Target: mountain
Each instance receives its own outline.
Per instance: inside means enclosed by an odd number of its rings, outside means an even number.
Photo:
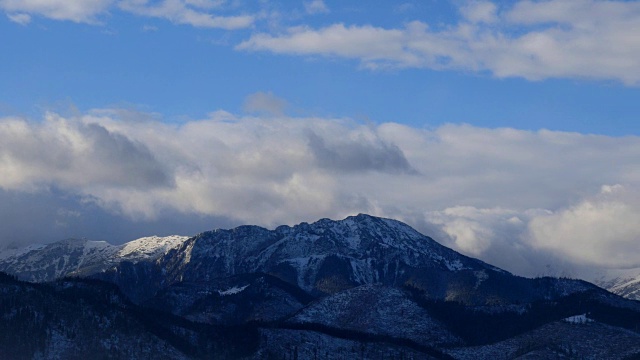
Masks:
[[[190,322],[175,316],[154,312],[134,305],[112,284],[86,279],[65,279],[45,284],[34,284],[21,281],[0,272],[0,359],[114,359],[155,358],[170,359],[212,358],[236,358],[252,354],[258,346],[257,331],[243,327],[218,327]]]
[[[603,274],[593,279],[593,282],[597,285],[623,297],[635,300],[640,300],[640,268],[635,268],[633,269],[615,269],[608,270]]]
[[[83,286],[82,294],[111,318],[126,310],[144,338],[138,341],[154,343],[144,348],[165,348],[187,358],[237,358],[243,348],[243,357],[255,359],[272,358],[300,359],[381,358],[443,359],[496,358],[496,354],[510,358],[588,357],[598,353],[598,358],[637,358],[640,354],[640,303],[620,297],[585,281],[553,278],[524,278],[458,253],[398,221],[361,214],[336,221],[327,219],[269,230],[255,226],[213,230],[188,238],[148,238],[117,247],[102,243],[72,240],[0,256],[0,268],[23,279],[50,281],[61,276],[74,275],[82,278],[59,279],[44,285],[20,283],[28,289],[48,289],[54,310],[60,308],[59,294],[89,282],[94,288]],[[91,295],[104,293],[104,288],[118,290],[115,304],[109,301],[113,296]],[[48,334],[59,322],[42,324]],[[202,342],[205,352],[197,352],[193,346]],[[106,328],[104,333],[120,334],[116,328]],[[221,344],[235,350],[221,354]],[[125,349],[139,336],[131,334]],[[164,329],[159,341],[155,329]],[[237,331],[252,335],[241,337]],[[75,343],[68,335],[65,341]]]
[[[91,241],[84,239],[69,239],[46,245],[34,245],[21,249],[11,249],[0,252],[0,270],[15,275],[21,280],[37,282],[51,281],[65,276],[91,274],[102,271],[123,261],[135,263],[141,261],[153,261],[170,249],[177,246],[188,238],[181,236],[158,237],[154,236],[137,239],[120,246],[112,245],[104,241]]]
[[[283,226],[270,230],[255,226],[242,226],[228,230],[220,229],[202,233],[183,242],[153,262],[125,263],[93,275],[100,279],[119,284],[125,293],[136,301],[147,301],[159,291],[181,283],[210,283],[222,278],[244,274],[267,274],[301,290],[313,297],[321,297],[366,284],[381,284],[394,287],[409,286],[424,292],[430,298],[461,302],[470,305],[506,305],[532,301],[543,297],[552,298],[595,287],[585,282],[560,280],[546,287],[541,287],[534,281],[516,276],[476,259],[470,258],[445,247],[401,222],[362,214],[337,221],[322,219],[312,224],[304,223],[292,227]]]

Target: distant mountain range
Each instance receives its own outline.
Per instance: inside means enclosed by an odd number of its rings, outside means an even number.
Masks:
[[[640,300],[640,268],[636,268],[632,269],[611,269],[606,271],[602,274],[592,280],[595,284],[612,292],[629,299]]]
[[[4,319],[0,347],[16,358],[65,358],[115,354],[120,357],[219,358],[337,359],[341,358],[488,359],[587,357],[606,359],[640,358],[640,303],[611,293],[585,281],[551,278],[527,279],[455,252],[400,222],[361,214],[337,221],[327,219],[269,230],[255,226],[242,226],[228,230],[217,229],[191,237],[142,238],[120,246],[84,240],[72,240],[0,253],[0,270],[10,275],[0,275],[0,318]]]

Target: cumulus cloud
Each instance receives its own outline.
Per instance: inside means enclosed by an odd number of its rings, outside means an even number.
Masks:
[[[99,188],[103,187],[148,188],[171,186],[172,178],[148,150],[145,146],[122,135],[110,132],[98,124],[89,124],[48,113],[41,124],[32,124],[20,119],[4,119],[0,124],[0,166],[3,170],[0,186],[5,189],[36,189],[40,187],[57,186],[68,188]]]
[[[640,252],[632,245],[640,232],[634,220],[640,213],[640,197],[633,185],[639,182],[640,137],[612,137],[550,131],[526,131],[508,128],[489,129],[465,125],[445,125],[435,129],[418,129],[394,123],[363,125],[347,119],[301,118],[273,114],[244,116],[218,111],[202,119],[178,124],[163,123],[146,114],[105,108],[72,117],[50,114],[36,123],[17,118],[0,119],[0,186],[3,196],[24,199],[15,206],[31,207],[40,196],[51,204],[52,234],[89,228],[87,212],[101,213],[106,221],[126,223],[125,229],[150,229],[152,224],[167,224],[178,218],[195,226],[187,235],[218,226],[246,223],[270,226],[316,220],[323,217],[338,218],[361,212],[401,219],[454,249],[524,275],[540,275],[547,264],[557,269],[556,274],[578,265],[634,265],[640,261]],[[12,233],[10,222],[0,235]]]
[[[620,185],[604,185],[600,194],[583,200],[572,206],[532,219],[529,225],[530,235],[535,246],[553,251],[567,257],[576,262],[587,262],[596,266],[615,267],[640,267],[640,253],[638,249],[638,242],[640,238],[640,227],[636,224],[640,214],[640,192]]]
[[[384,28],[371,25],[346,25],[339,23],[319,28],[293,27],[280,34],[258,33],[238,45],[236,49],[250,51],[268,51],[283,54],[335,56],[359,60],[366,68],[395,67],[411,67],[437,69],[450,69],[490,73],[497,77],[521,77],[532,80],[555,78],[614,79],[629,85],[637,85],[640,81],[640,39],[634,35],[640,28],[640,4],[636,2],[616,1],[551,0],[538,2],[518,1],[511,5],[482,1],[465,2],[460,8],[461,17],[455,25],[433,27],[424,22],[414,21],[397,28]]]

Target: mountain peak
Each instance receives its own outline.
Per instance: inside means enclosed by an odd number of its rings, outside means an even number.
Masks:
[[[65,276],[101,271],[113,265],[123,261],[136,262],[143,260],[154,260],[170,249],[184,242],[189,237],[177,236],[162,237],[153,236],[135,240],[121,245],[113,245],[105,241],[95,241],[84,238],[70,238],[44,245],[30,246],[0,253],[0,271],[18,274],[21,279],[31,281],[50,281]]]
[[[331,292],[343,286],[324,286],[328,277],[342,278],[341,284],[366,284],[405,281],[415,273],[429,269],[445,273],[466,270],[498,270],[478,260],[469,258],[441,245],[402,222],[359,213],[341,220],[321,219],[312,223],[303,222],[293,226],[280,226],[273,230],[252,226],[242,226],[232,229],[205,232],[187,240],[177,253],[170,253],[159,261],[167,266],[166,272],[174,275],[174,282],[184,278],[194,278],[198,281],[210,281],[213,276],[229,276],[255,272],[273,274],[309,292]]]

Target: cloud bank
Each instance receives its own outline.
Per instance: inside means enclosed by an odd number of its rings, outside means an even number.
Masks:
[[[12,206],[0,211],[27,216],[40,198],[44,209],[32,213],[43,220],[42,236],[76,235],[91,226],[89,214],[99,214],[101,229],[122,228],[135,235],[160,223],[189,234],[220,226],[248,223],[270,226],[316,220],[323,217],[340,218],[361,212],[404,220],[448,246],[520,274],[538,275],[547,264],[562,270],[562,266],[640,266],[640,252],[636,246],[640,228],[634,220],[640,215],[639,179],[640,137],[613,137],[549,131],[526,131],[508,128],[489,129],[465,125],[446,125],[433,129],[418,129],[395,123],[364,125],[348,119],[294,117],[271,114],[251,116],[218,111],[203,119],[171,124],[155,120],[146,114],[114,109],[104,109],[73,116],[49,113],[36,122],[14,117],[0,119],[0,195]],[[18,220],[2,231],[4,244],[14,241],[24,228]]]

